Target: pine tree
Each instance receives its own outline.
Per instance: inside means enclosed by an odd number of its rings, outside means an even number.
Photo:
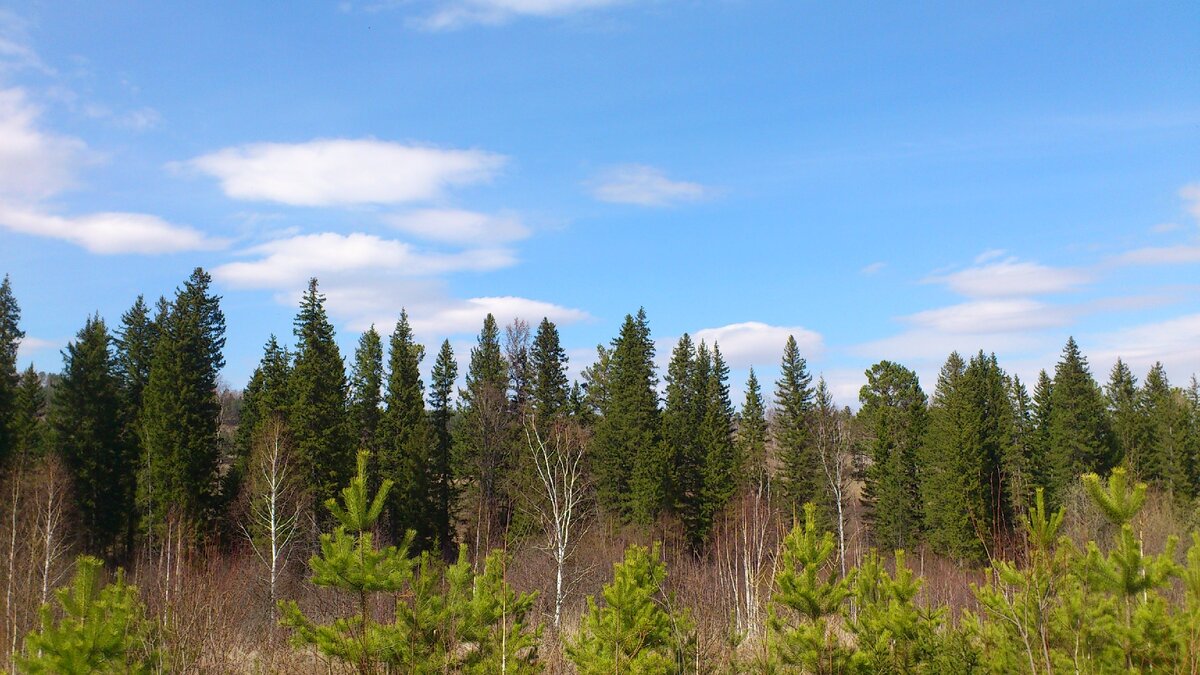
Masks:
[[[566,413],[570,392],[566,371],[568,360],[565,350],[561,347],[557,326],[547,318],[543,318],[534,337],[530,358],[532,373],[532,391],[533,407],[539,421],[549,421]]]
[[[946,668],[943,663],[947,646],[940,632],[946,609],[925,607],[915,599],[924,584],[906,564],[904,550],[894,552],[894,574],[888,572],[876,552],[872,550],[855,570],[851,580],[850,594],[857,606],[849,624],[855,637],[857,648],[853,659],[859,672],[886,673],[947,672],[964,672]]]
[[[0,285],[0,468],[4,467],[13,449],[13,440],[7,422],[12,416],[18,377],[16,362],[18,347],[25,334],[19,327],[20,309],[13,294],[9,277],[6,274]]]
[[[1046,499],[1053,506],[1061,504],[1068,485],[1084,472],[1105,471],[1114,465],[1116,459],[1102,393],[1092,377],[1086,359],[1081,353],[1074,339],[1070,338],[1064,348],[1062,357],[1056,367],[1051,396],[1049,427],[1049,444],[1051,473],[1048,477]]]
[[[665,480],[669,463],[659,442],[660,427],[653,345],[644,309],[640,309],[636,317],[627,315],[617,338],[613,340],[611,354],[604,369],[593,371],[593,383],[603,383],[600,418],[596,424],[592,455],[597,494],[600,504],[629,522],[649,523],[657,514],[665,502]],[[603,381],[596,377],[603,372]]]
[[[613,580],[602,590],[603,606],[590,595],[587,600],[588,607],[578,634],[566,643],[567,655],[581,675],[598,675],[615,673],[670,674],[685,672],[692,646],[691,637],[694,626],[685,613],[669,611],[669,604],[661,602],[662,586],[666,576],[666,566],[660,560],[659,546],[650,549],[634,545],[626,550],[623,562],[615,564]]]
[[[476,498],[476,555],[491,548],[492,528],[507,522],[510,504],[505,490],[512,459],[509,455],[508,437],[510,424],[507,394],[508,372],[499,341],[499,330],[494,316],[488,314],[472,351],[465,379],[466,388],[460,391],[461,421],[455,441],[459,466],[463,469]]]
[[[860,390],[860,417],[869,436],[868,447],[869,464],[866,470],[863,498],[876,545],[894,549],[914,546],[919,538],[924,518],[921,505],[918,456],[928,422],[927,399],[914,372],[898,364],[882,360],[866,371],[867,383]]]
[[[101,560],[83,555],[76,562],[76,573],[71,583],[55,592],[62,618],[55,620],[55,613],[48,604],[40,609],[40,629],[26,635],[26,656],[17,659],[20,672],[32,674],[74,675],[154,673],[158,658],[150,643],[150,623],[145,616],[145,609],[138,598],[137,588],[126,584],[120,570],[114,583],[101,586],[100,575],[103,565]]]
[[[434,488],[433,445],[435,441],[424,407],[424,387],[419,370],[425,349],[415,342],[406,312],[402,312],[390,339],[384,411],[380,425],[378,445],[381,449],[379,463],[382,475],[393,480],[398,487],[391,492],[386,509],[388,525],[394,541],[398,541],[408,529],[416,532],[415,545],[418,550],[428,550],[438,534],[435,530],[436,496]]]
[[[55,446],[61,454],[71,474],[86,550],[100,554],[109,554],[132,509],[122,480],[134,470],[127,445],[123,442],[120,391],[115,362],[110,349],[110,338],[103,320],[95,316],[90,318],[64,352],[64,368],[61,379],[53,391],[51,418]]]
[[[779,379],[776,384],[775,405],[775,437],[780,455],[782,474],[781,486],[785,505],[792,512],[806,502],[826,503],[825,495],[816,457],[811,446],[809,423],[813,403],[812,376],[808,373],[806,360],[800,356],[794,336],[789,336],[785,344]],[[824,519],[828,514],[820,513]]]
[[[434,441],[431,481],[435,511],[432,517],[434,533],[442,545],[443,554],[447,555],[454,550],[454,528],[452,510],[456,498],[452,461],[452,442],[451,423],[453,415],[452,399],[458,368],[449,340],[444,340],[431,372],[431,383],[429,399],[430,419]]]
[[[348,415],[351,436],[357,448],[375,452],[381,416],[381,398],[383,371],[383,353],[381,337],[373,325],[360,336],[349,384]]]
[[[736,435],[737,453],[745,468],[747,482],[754,489],[760,492],[765,490],[769,479],[770,471],[767,452],[768,428],[765,416],[765,405],[761,393],[761,389],[753,368],[750,368],[746,389],[745,399],[737,419],[737,431]]]
[[[706,539],[716,518],[732,499],[740,484],[743,471],[743,463],[736,451],[733,430],[733,411],[728,383],[729,369],[725,363],[718,345],[714,343],[712,354],[712,364],[704,390],[705,408],[699,431],[699,440],[704,455],[701,519],[701,527],[696,534],[699,541]]]
[[[146,456],[138,483],[148,527],[158,527],[171,513],[204,530],[216,516],[220,489],[218,470],[221,453],[218,431],[221,405],[217,397],[217,378],[225,363],[223,356],[225,320],[219,305],[220,298],[208,292],[212,279],[202,268],[196,268],[191,276],[178,291],[160,329],[148,382],[144,391],[140,423]]]
[[[344,364],[334,337],[334,330],[327,317],[324,305],[325,297],[318,293],[317,279],[311,279],[294,323],[294,329],[297,340],[295,362],[289,378],[289,397],[288,420],[301,473],[304,481],[318,501],[332,497],[344,482],[353,455],[353,443],[347,419],[347,385]]]

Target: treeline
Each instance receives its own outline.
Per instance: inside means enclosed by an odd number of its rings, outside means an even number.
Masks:
[[[0,291],[4,370],[0,383],[0,459],[8,469],[54,450],[69,468],[85,551],[110,558],[128,555],[136,541],[179,527],[196,537],[232,532],[253,449],[271,427],[283,430],[312,514],[349,479],[358,449],[371,451],[376,473],[397,482],[382,519],[392,541],[415,529],[417,549],[453,554],[461,537],[477,555],[531,524],[521,522],[520,499],[535,480],[524,429],[531,422],[544,433],[556,425],[571,424],[589,433],[587,475],[604,520],[645,526],[663,517],[674,519],[692,548],[701,553],[718,516],[739,491],[771,489],[786,512],[813,501],[822,523],[836,524],[850,497],[844,485],[859,478],[874,544],[891,549],[927,542],[939,552],[978,562],[1010,536],[1038,486],[1056,508],[1079,475],[1125,466],[1135,477],[1186,501],[1200,492],[1200,387],[1172,387],[1160,363],[1140,383],[1120,359],[1103,388],[1096,383],[1076,342],[1069,339],[1052,374],[1042,371],[1031,391],[989,354],[949,355],[929,396],[912,370],[885,360],[868,369],[857,415],[834,404],[822,380],[815,383],[794,339],[787,339],[769,406],[752,368],[739,413],[730,399],[729,371],[719,347],[682,336],[671,353],[662,396],[646,312],[627,316],[618,334],[572,384],[556,326],[544,318],[534,331],[521,319],[503,329],[487,315],[467,363],[464,388],[455,392],[460,367],[448,340],[439,345],[428,390],[420,372],[425,355],[403,311],[386,341],[374,327],[362,334],[348,372],[315,279],[309,283],[294,323],[292,348],[271,336],[238,405],[240,421],[223,430],[217,380],[224,363],[225,319],[207,273],[198,268],[170,300],[159,299],[152,309],[140,296],[114,330],[93,315],[63,352],[63,372],[48,393],[35,369],[15,372],[20,314],[7,279]]]

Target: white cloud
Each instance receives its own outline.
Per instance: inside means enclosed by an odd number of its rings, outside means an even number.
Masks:
[[[1163,234],[1173,232],[1182,229],[1182,225],[1175,222],[1164,222],[1152,226],[1151,231],[1157,234]]]
[[[501,296],[472,298],[460,301],[447,302],[429,311],[414,315],[412,322],[414,331],[429,335],[440,335],[478,332],[486,315],[492,313],[500,325],[504,326],[516,318],[522,318],[535,326],[544,316],[559,325],[578,322],[590,318],[589,314],[583,311],[546,302],[521,297]]]
[[[245,200],[270,201],[299,206],[342,206],[360,204],[392,204],[436,199],[447,187],[473,184],[488,180],[504,165],[505,157],[478,150],[454,150],[374,140],[327,139],[295,144],[258,143],[226,148],[182,164],[217,178],[228,197]]]
[[[87,159],[86,146],[81,140],[47,133],[36,127],[41,111],[29,101],[26,92],[19,88],[0,90],[0,198],[31,202],[52,196],[72,185],[76,167]]]
[[[758,365],[779,363],[788,335],[795,337],[801,356],[810,360],[820,355],[824,350],[823,338],[819,333],[800,326],[777,326],[752,321],[711,328],[700,329],[693,334],[694,341],[698,342],[702,340],[709,344],[718,343],[726,361],[732,369]],[[669,350],[662,350],[669,355]]]
[[[613,167],[601,173],[594,181],[592,193],[595,198],[607,202],[648,206],[666,206],[703,199],[711,194],[711,189],[698,183],[672,180],[661,169],[643,165],[630,164]]]
[[[877,274],[887,267],[887,262],[878,261],[867,265],[860,269],[860,274],[867,276],[872,276]]]
[[[384,220],[394,227],[413,236],[426,240],[456,244],[493,244],[524,239],[530,235],[530,231],[515,214],[493,215],[458,209],[423,209],[385,216]]]
[[[1179,194],[1182,199],[1187,202],[1186,209],[1193,217],[1200,221],[1200,182],[1186,185],[1180,189]]]
[[[1002,257],[1007,251],[1003,249],[988,249],[975,257],[974,262],[975,264],[980,265],[992,260]]]
[[[1098,347],[1088,350],[1095,367],[1114,362],[1118,356],[1137,371],[1144,372],[1159,360],[1180,380],[1177,384],[1182,384],[1182,378],[1193,373],[1200,373],[1200,314],[1191,314],[1170,319],[1126,328],[1099,335],[1089,340]]]
[[[470,24],[500,24],[517,17],[559,17],[574,13],[622,4],[629,0],[443,0],[432,13],[417,22],[419,26],[431,30],[444,30],[457,28]],[[394,6],[393,2],[366,4],[365,11],[376,11]]]
[[[156,216],[136,213],[108,212],[69,217],[49,214],[36,209],[28,209],[0,204],[0,225],[16,232],[68,241],[96,254],[159,254],[186,251],[219,249],[227,245],[226,241],[208,237],[196,229],[170,223]]]
[[[1140,265],[1160,265],[1200,263],[1200,246],[1194,245],[1181,244],[1173,246],[1157,247],[1148,247],[1129,251],[1119,256],[1114,261],[1119,264]]]
[[[317,234],[301,235],[271,241],[249,249],[245,253],[259,257],[256,261],[227,263],[216,268],[213,274],[225,283],[239,287],[284,288],[300,285],[310,277],[324,278],[330,274],[381,273],[402,276],[425,276],[461,270],[492,270],[515,264],[515,255],[507,249],[472,249],[448,254],[420,252],[408,243],[362,233],[342,234],[327,232]]]
[[[1070,312],[1061,307],[1053,307],[1041,302],[1026,298],[978,300],[920,312],[904,317],[904,321],[920,328],[957,335],[1025,331],[1066,325],[1072,318]]]
[[[927,278],[924,282],[944,284],[954,292],[969,297],[1013,297],[1057,293],[1069,291],[1089,281],[1090,277],[1079,270],[1051,267],[1031,262],[1019,262],[1014,257],[1002,261],[980,265],[949,274]],[[991,259],[980,256],[985,261]]]

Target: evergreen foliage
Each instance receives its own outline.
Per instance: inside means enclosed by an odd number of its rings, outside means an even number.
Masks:
[[[770,468],[768,464],[768,427],[765,415],[765,405],[758,380],[753,369],[750,368],[746,386],[745,398],[736,422],[736,452],[743,465],[747,483],[760,493],[766,489],[770,474]]]
[[[623,561],[614,565],[614,579],[602,589],[603,604],[598,604],[595,597],[588,596],[587,610],[577,635],[566,643],[567,655],[581,675],[596,675],[616,673],[635,673],[644,675],[684,673],[693,647],[692,636],[693,624],[685,613],[672,610],[663,596],[662,586],[666,577],[666,566],[661,562],[658,545],[651,549],[635,545],[627,548]]]
[[[286,348],[280,346],[275,335],[271,335],[266,343],[262,357],[243,393],[236,443],[240,457],[247,457],[251,454],[254,443],[261,437],[263,429],[273,420],[286,422],[289,409],[289,378],[291,370],[291,357]]]
[[[383,351],[381,338],[373,325],[360,336],[350,377],[348,401],[348,418],[350,433],[356,448],[376,453],[381,415],[381,396],[383,380]]]
[[[698,436],[703,454],[703,482],[701,494],[701,521],[695,539],[702,541],[706,539],[717,517],[731,500],[740,485],[743,472],[743,462],[735,447],[733,426],[734,414],[728,382],[729,370],[722,356],[718,345],[713,343],[712,360],[704,390],[704,415],[701,420]]]
[[[566,373],[568,359],[565,351],[561,345],[557,328],[548,318],[543,318],[534,337],[530,357],[530,363],[532,371],[532,393],[533,407],[539,422],[548,422],[567,412],[570,389]]]
[[[4,279],[0,283],[0,468],[4,467],[13,449],[13,440],[7,422],[12,417],[18,378],[16,360],[18,347],[25,334],[20,328],[20,309],[12,290],[9,276],[5,275]]]
[[[21,375],[16,388],[12,419],[10,427],[14,457],[24,460],[40,457],[46,449],[46,397],[41,378],[31,364]]]
[[[807,501],[826,503],[824,486],[810,437],[809,420],[813,407],[812,377],[807,368],[806,360],[801,357],[794,336],[789,336],[785,344],[775,396],[775,437],[781,464],[781,490],[787,510],[794,512]]]
[[[477,516],[476,528],[490,544],[491,527],[508,521],[510,506],[507,492],[509,472],[512,466],[509,442],[508,389],[508,370],[499,341],[499,329],[494,317],[488,313],[471,355],[465,379],[466,388],[460,391],[461,422],[455,440],[457,463],[475,495]]]
[[[452,440],[451,423],[453,418],[452,399],[458,368],[449,340],[444,340],[439,351],[431,372],[431,383],[429,399],[431,431],[434,437],[431,482],[435,510],[431,515],[434,534],[442,544],[443,553],[448,555],[453,549],[454,528],[452,510],[457,494],[455,487],[452,460]]]
[[[318,293],[317,279],[310,279],[293,326],[297,341],[294,365],[288,379],[289,394],[288,423],[303,480],[319,503],[333,496],[346,479],[354,452],[347,416],[347,385],[344,364],[324,307],[324,296]]]
[[[920,496],[920,487],[917,460],[928,422],[925,395],[914,372],[896,363],[883,361],[866,370],[867,384],[861,388],[859,417],[869,437],[867,454],[869,462],[865,472],[863,499],[876,545],[889,548],[902,548],[915,545],[919,539],[924,518]]]
[[[25,655],[17,658],[21,673],[62,675],[121,674],[149,673],[157,671],[158,658],[150,643],[150,626],[135,587],[126,584],[120,571],[113,583],[101,587],[100,574],[104,564],[98,559],[82,555],[76,562],[75,576],[69,585],[57,590],[55,594],[62,616],[57,620],[49,603],[40,609],[40,629],[27,634],[25,642]]]
[[[1067,486],[1078,476],[1087,472],[1106,471],[1114,465],[1116,458],[1102,392],[1092,377],[1087,361],[1071,337],[1065,346],[1056,368],[1050,397],[1049,434],[1050,471],[1046,483],[1046,497],[1051,505],[1061,504]]]

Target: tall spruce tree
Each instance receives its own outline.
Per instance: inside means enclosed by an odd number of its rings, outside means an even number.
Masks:
[[[221,449],[218,431],[221,406],[217,396],[217,378],[224,365],[225,319],[219,305],[220,298],[209,292],[211,278],[202,268],[196,268],[178,292],[160,329],[148,382],[144,391],[140,423],[143,444],[147,457],[138,483],[149,527],[155,527],[172,514],[203,529],[216,517],[217,500],[220,496],[218,472]]]
[[[1136,379],[1129,367],[1122,359],[1118,358],[1111,371],[1109,381],[1104,389],[1111,426],[1114,449],[1119,459],[1134,467],[1139,472],[1144,460],[1143,454],[1150,450],[1145,444],[1146,423]]]
[[[289,380],[289,399],[288,420],[301,475],[318,503],[335,497],[340,486],[348,481],[354,455],[353,444],[347,417],[347,384],[344,363],[324,307],[325,297],[319,293],[317,279],[310,280],[294,322],[294,331],[297,341],[294,365]]]
[[[0,285],[0,468],[4,467],[13,449],[13,441],[8,422],[12,417],[18,378],[16,363],[18,347],[25,334],[20,328],[20,310],[12,290],[9,276],[6,274]]]
[[[1163,365],[1156,362],[1148,373],[1141,389],[1137,394],[1142,418],[1144,449],[1139,455],[1139,460],[1134,466],[1139,478],[1158,488],[1186,493],[1186,481],[1182,480],[1186,442],[1186,410],[1182,392],[1178,392],[1171,387]]]
[[[1051,396],[1049,427],[1049,448],[1051,472],[1047,481],[1046,499],[1053,509],[1061,504],[1068,486],[1080,475],[1087,472],[1105,472],[1115,464],[1116,456],[1102,391],[1091,375],[1087,361],[1073,338],[1069,338],[1055,371]]]
[[[672,505],[693,545],[699,544],[697,537],[700,528],[704,454],[698,433],[704,412],[703,396],[706,383],[700,369],[697,350],[689,335],[685,333],[674,348],[666,373],[665,405],[661,415],[661,440],[664,446],[664,455],[669,458],[671,476],[669,482]],[[702,357],[708,358],[706,349]]]
[[[716,518],[732,499],[740,484],[743,471],[743,464],[734,441],[733,424],[734,413],[728,383],[729,369],[723,358],[718,344],[714,342],[709,372],[704,391],[705,408],[698,435],[704,457],[701,518],[701,527],[696,534],[695,540],[702,541],[706,539]]]
[[[812,377],[807,368],[806,360],[800,356],[795,336],[789,336],[785,344],[775,396],[775,435],[782,471],[781,489],[786,507],[795,516],[806,501],[825,505],[823,482],[819,473],[819,464],[813,450],[809,432],[809,420],[813,405]],[[820,513],[821,518],[829,514]]]
[[[254,442],[260,438],[264,426],[274,420],[286,424],[290,401],[289,378],[291,371],[291,357],[286,348],[279,345],[276,335],[272,334],[264,347],[264,353],[243,394],[242,404],[236,438],[239,456],[245,458],[250,457]]]
[[[861,388],[859,397],[861,405],[859,416],[869,436],[868,451],[869,464],[866,469],[863,497],[875,544],[882,548],[911,548],[918,543],[924,518],[921,504],[918,456],[928,421],[927,400],[915,372],[893,362],[881,361],[866,371],[867,383]]]
[[[736,435],[737,451],[745,469],[745,476],[749,485],[761,493],[766,489],[770,475],[767,446],[768,438],[768,427],[765,415],[765,406],[760,386],[753,368],[750,368],[746,386],[745,398],[740,412],[737,418],[737,431]]]
[[[383,374],[383,351],[381,337],[373,325],[361,335],[356,351],[349,384],[349,422],[352,438],[356,448],[375,452],[381,416],[381,398]]]
[[[653,344],[644,308],[635,316],[627,315],[618,336],[614,339],[606,367],[593,372],[603,375],[603,398],[593,440],[592,467],[596,480],[597,496],[602,506],[629,522],[648,523],[657,515],[665,500],[664,480],[668,465],[659,441],[660,426]],[[593,382],[600,382],[593,374]]]
[[[431,382],[429,398],[430,419],[434,440],[432,464],[432,489],[436,508],[432,517],[435,534],[442,543],[443,556],[449,556],[454,550],[454,533],[453,510],[456,494],[453,471],[451,422],[453,418],[452,397],[458,374],[458,366],[449,340],[444,340],[431,371]]]
[[[554,323],[544,317],[538,327],[530,354],[530,361],[532,372],[532,390],[533,408],[539,421],[551,421],[566,413],[570,392],[566,371],[568,360],[565,350],[561,346],[558,330]]]
[[[1037,455],[1036,436],[1035,407],[1027,389],[1019,377],[1014,375],[1010,380],[1008,386],[1009,398],[1012,411],[1012,434],[1009,450],[1009,456],[1004,460],[1010,471],[1009,488],[1009,502],[1013,505],[1014,513],[1025,513],[1034,502],[1040,469],[1038,463],[1041,458]]]
[[[1043,488],[1049,491],[1055,476],[1066,474],[1067,470],[1065,466],[1061,467],[1054,464],[1063,459],[1051,453],[1050,428],[1053,382],[1045,370],[1040,370],[1033,394],[1033,425],[1031,443],[1030,475],[1035,488]]]
[[[408,530],[416,532],[415,545],[420,551],[429,549],[438,535],[435,525],[436,506],[433,485],[433,437],[424,406],[424,387],[419,370],[425,349],[415,342],[406,312],[402,310],[401,315],[390,338],[384,413],[380,425],[379,447],[380,451],[379,464],[383,477],[394,481],[396,486],[389,495],[386,512],[386,520],[394,541],[400,541]]]
[[[51,417],[55,447],[61,454],[71,476],[85,550],[101,555],[116,554],[116,542],[132,512],[123,478],[133,471],[128,446],[123,442],[120,387],[115,360],[110,349],[111,338],[102,319],[93,315],[65,349],[63,375],[53,391]]]
[[[40,457],[46,449],[46,397],[41,378],[32,364],[21,374],[15,394],[12,422],[10,429],[12,434],[14,452],[17,457],[25,459]]]
[[[489,313],[485,318],[476,345],[472,350],[465,380],[466,388],[460,391],[461,421],[455,443],[459,461],[475,497],[477,554],[491,547],[493,528],[508,521],[510,503],[506,491],[508,474],[511,464],[509,437],[509,412],[507,394],[508,374],[499,339],[499,329],[494,316]]]

